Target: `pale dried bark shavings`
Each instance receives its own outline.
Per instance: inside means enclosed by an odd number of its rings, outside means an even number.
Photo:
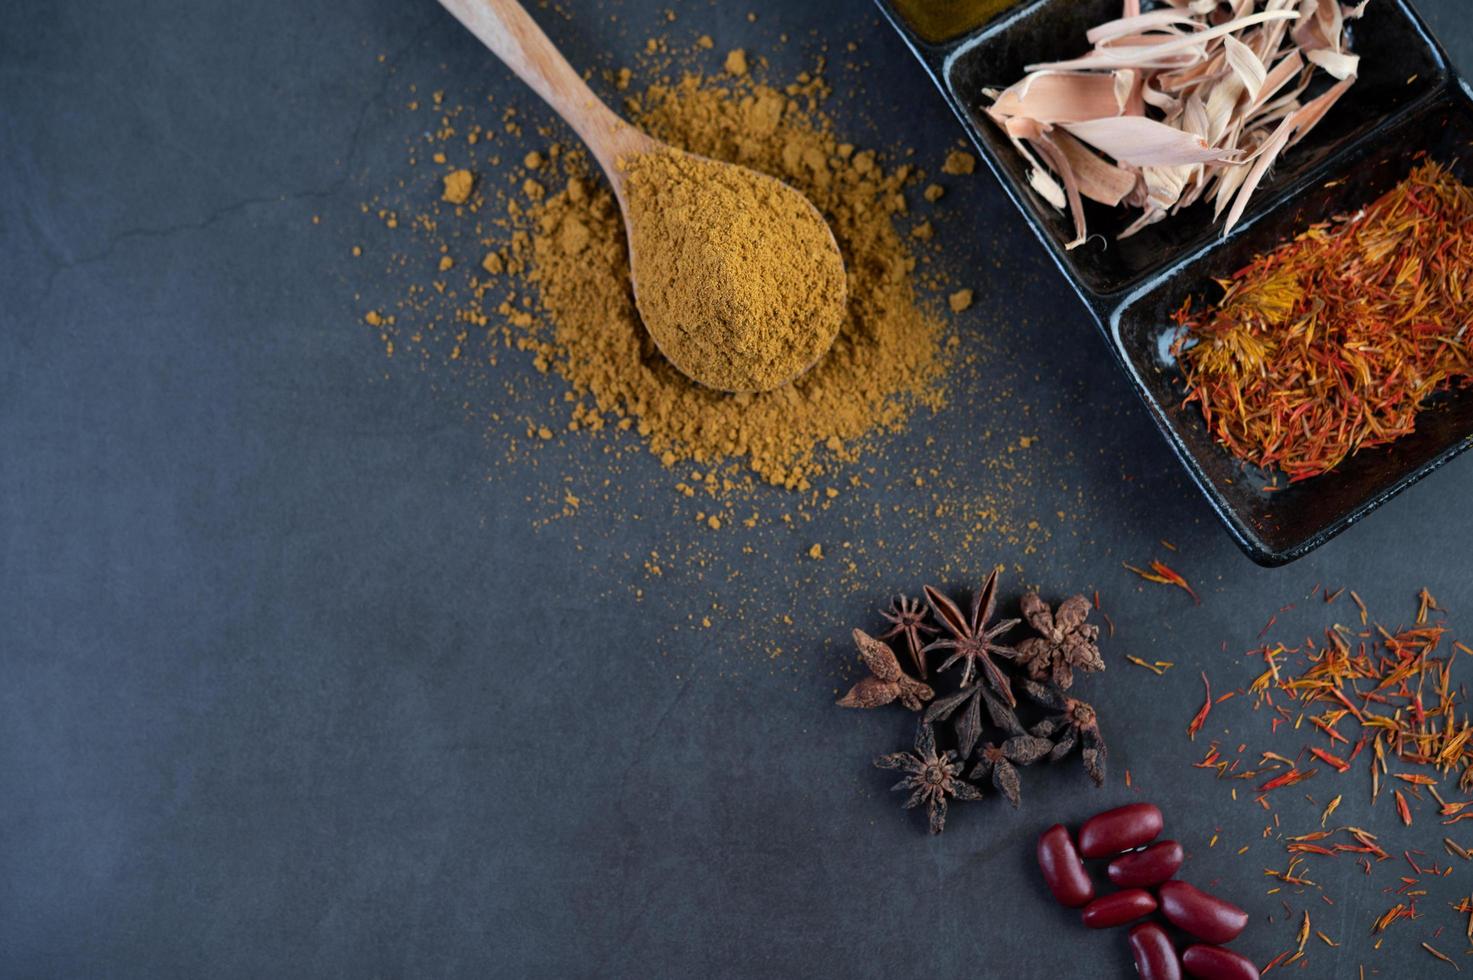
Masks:
[[[1225,236],[1241,218],[1250,199],[1279,155],[1303,139],[1356,81],[1359,57],[1349,52],[1346,23],[1361,16],[1369,0],[1351,7],[1336,0],[1172,0],[1158,9],[1142,13],[1140,0],[1124,0],[1121,17],[1087,31],[1090,53],[1068,60],[1028,65],[1026,77],[1002,91],[990,90],[989,114],[1030,165],[1029,184],[1056,209],[1070,211],[1076,235],[1066,246],[1075,249],[1088,238],[1083,199],[1142,212],[1119,236],[1124,238],[1201,200],[1211,200]],[[1304,99],[1319,69],[1337,80],[1323,94]]]

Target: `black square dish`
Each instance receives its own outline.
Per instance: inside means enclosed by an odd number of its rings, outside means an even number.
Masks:
[[[1239,226],[1224,240],[1208,206],[1197,205],[1120,242],[1112,237],[1130,219],[1097,204],[1086,204],[1090,228],[1112,238],[1107,248],[1097,238],[1070,253],[1064,248],[1073,224],[1030,189],[1023,160],[984,112],[983,88],[1002,88],[1023,77],[1025,64],[1074,56],[1087,49],[1085,30],[1120,13],[1120,0],[1030,0],[959,39],[930,43],[886,0],[878,1],[946,97],[986,162],[1094,317],[1172,447],[1239,544],[1259,564],[1279,565],[1301,557],[1473,443],[1473,388],[1442,395],[1421,414],[1415,433],[1388,446],[1358,453],[1332,473],[1268,493],[1263,487],[1288,482],[1235,460],[1211,438],[1196,406],[1181,407],[1185,387],[1168,350],[1175,335],[1169,316],[1188,297],[1216,299],[1213,280],[1317,221],[1367,204],[1406,176],[1422,152],[1451,166],[1465,182],[1473,181],[1473,98],[1407,0],[1373,0],[1350,38],[1363,67],[1357,83],[1301,145],[1286,153],[1251,202]]]

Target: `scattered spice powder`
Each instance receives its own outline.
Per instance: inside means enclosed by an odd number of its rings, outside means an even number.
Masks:
[[[442,198],[447,202],[455,204],[465,204],[470,198],[475,180],[473,174],[467,169],[456,169],[445,175],[443,179],[443,189]]]
[[[804,471],[808,492],[772,492],[742,454],[661,466],[635,414],[605,415],[563,380],[538,346],[555,334],[527,277],[533,227],[523,183],[534,178],[551,195],[569,187],[568,132],[518,87],[493,91],[421,48],[378,60],[384,72],[383,118],[373,126],[376,157],[349,181],[361,195],[329,223],[354,342],[386,354],[369,372],[432,397],[435,406],[485,442],[463,462],[499,494],[509,477],[523,487],[532,529],[547,545],[590,556],[604,573],[601,597],[623,597],[672,624],[654,639],[658,654],[683,671],[692,649],[679,644],[696,630],[697,649],[764,670],[791,670],[830,637],[806,612],[815,602],[874,592],[876,567],[902,578],[969,579],[978,549],[1006,548],[1020,565],[1046,552],[1120,505],[1115,481],[1083,479],[1060,454],[1031,452],[1019,432],[1056,430],[1092,410],[1086,383],[1034,392],[1035,368],[1005,353],[1038,325],[977,304],[964,331],[934,315],[957,287],[996,278],[967,264],[951,240],[958,212],[926,203],[921,192],[933,180],[955,192],[967,178],[939,176],[945,150],[911,153],[888,136],[879,154],[844,142],[856,136],[873,146],[883,100],[884,78],[861,54],[822,56],[822,40],[792,43],[781,61],[808,60],[779,74],[754,56],[751,75],[782,94],[783,117],[838,118],[835,171],[861,167],[878,186],[872,208],[905,231],[920,216],[935,223],[932,242],[904,244],[908,262],[895,262],[928,324],[899,349],[902,363],[928,358],[937,372],[916,386],[919,397],[895,388],[897,438],[877,424],[829,449],[822,437]],[[664,34],[659,55],[643,55],[645,31],[621,14],[615,32],[638,43],[625,67],[609,66],[603,85],[630,119],[642,109],[651,80],[673,89],[684,70],[705,72],[742,102],[752,91],[721,76],[722,42],[708,52]],[[986,426],[970,410],[929,418],[941,383],[986,410]],[[443,174],[460,167],[476,176],[471,198],[464,206],[441,201]],[[641,547],[610,550],[607,545],[624,526],[643,527]],[[879,522],[873,507],[876,493],[894,498]],[[523,169],[531,151],[542,157],[535,173]],[[453,270],[436,271],[442,255],[454,256]],[[599,186],[585,166],[581,191]],[[821,540],[823,560],[805,556]],[[1124,470],[1129,454],[1111,449]],[[369,309],[380,323],[362,324]]]
[[[1469,284],[1473,281],[1473,192],[1442,165],[1430,160],[1416,167],[1405,181],[1357,214],[1316,224],[1295,239],[1260,257],[1221,283],[1225,294],[1215,305],[1192,311],[1190,298],[1175,317],[1185,331],[1173,347],[1188,385],[1185,403],[1197,402],[1214,437],[1235,457],[1266,469],[1279,468],[1294,482],[1328,473],[1359,450],[1389,443],[1414,431],[1417,415],[1432,394],[1469,381],[1473,366],[1466,334]]]
[[[881,153],[851,144],[829,115],[868,132],[866,102],[850,97],[882,83],[865,60],[814,58],[806,72],[766,73],[765,59],[753,58],[750,78],[738,81],[721,74],[722,46],[707,52],[664,36],[659,54],[630,53],[633,67],[610,67],[605,78],[624,116],[648,123],[651,81],[664,91],[679,89],[683,70],[706,72],[698,87],[723,87],[750,127],[719,125],[700,139],[733,144],[727,156],[783,177],[782,152],[801,162],[812,142],[796,122],[835,136],[828,191],[813,194],[805,185],[826,179],[791,180],[827,211],[854,215],[855,230],[838,234],[847,259],[873,254],[878,259],[853,275],[870,299],[851,304],[852,342],[866,370],[838,372],[817,388],[823,403],[796,399],[797,432],[771,429],[786,421],[763,404],[756,419],[723,411],[667,424],[699,433],[698,443],[650,451],[656,439],[646,418],[630,410],[604,413],[589,393],[566,383],[548,352],[558,338],[531,275],[532,246],[541,230],[528,213],[562,190],[592,192],[602,185],[581,159],[571,160],[565,130],[537,105],[531,111],[438,63],[386,67],[405,95],[388,100],[404,166],[387,173],[370,167],[354,220],[334,225],[343,254],[359,243],[376,268],[351,272],[355,321],[372,309],[380,322],[361,329],[385,355],[385,376],[422,375],[438,400],[485,434],[489,449],[536,478],[530,489],[541,529],[577,517],[581,532],[631,519],[656,501],[619,492],[633,481],[675,491],[679,525],[657,529],[660,555],[626,554],[671,597],[714,588],[722,568],[721,600],[747,610],[798,612],[751,574],[754,560],[786,573],[786,561],[819,538],[800,531],[823,513],[836,522],[823,538],[828,561],[803,564],[832,587],[869,587],[873,560],[921,576],[939,553],[961,557],[984,539],[1027,560],[1068,525],[1116,505],[1106,483],[1079,483],[1057,454],[1022,459],[1013,429],[1060,425],[1084,404],[1084,385],[1070,385],[1048,406],[1025,394],[1031,369],[1002,353],[1011,333],[1029,329],[1028,321],[998,320],[975,304],[966,331],[937,316],[966,265],[947,253],[953,215],[922,198],[944,157],[888,147]],[[923,419],[961,385],[987,406],[988,425],[955,439],[958,414]],[[476,175],[471,197],[463,206],[442,202],[441,178],[454,168]],[[864,503],[866,487],[901,489],[882,528]],[[897,222],[904,244],[898,253],[867,243],[883,222]],[[778,468],[808,491],[773,495],[764,485]],[[444,100],[418,99],[427,71],[445,83]],[[904,237],[913,220],[931,220],[934,240],[920,243]],[[610,588],[650,598],[647,588],[611,575]],[[827,389],[848,380],[859,397],[841,400]],[[524,195],[528,178],[547,191],[541,203]],[[590,226],[567,223],[570,249]],[[766,636],[748,648],[775,656]],[[844,91],[843,104],[831,107],[831,85]],[[436,271],[442,255],[454,256],[453,270]],[[532,151],[542,159],[535,172],[523,168]],[[741,553],[723,548],[736,535],[744,539]],[[897,530],[914,544],[895,549]],[[710,515],[720,516],[720,532],[709,531]],[[792,467],[776,461],[807,454]],[[665,471],[650,472],[651,454]]]
[[[975,157],[966,151],[953,150],[948,153],[942,167],[943,173],[950,175],[971,175],[975,169]]]

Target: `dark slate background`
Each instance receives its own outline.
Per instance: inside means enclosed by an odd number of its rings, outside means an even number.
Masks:
[[[1391,622],[1409,619],[1424,583],[1454,615],[1473,607],[1466,457],[1308,559],[1277,572],[1257,569],[1238,553],[1188,485],[1086,322],[995,187],[980,177],[953,190],[943,264],[983,299],[959,324],[975,365],[958,373],[949,409],[924,423],[934,442],[892,440],[875,449],[862,485],[827,510],[776,491],[756,497],[765,514],[801,510],[798,527],[703,533],[657,463],[628,441],[610,485],[597,489],[610,443],[569,436],[530,450],[488,418],[552,418],[561,383],[504,354],[492,386],[387,358],[359,316],[383,292],[380,262],[353,262],[347,246],[394,247],[358,205],[404,176],[405,89],[453,85],[547,116],[432,2],[44,4],[13,0],[0,9],[0,691],[0,974],[17,977],[795,975],[1084,977],[1128,973],[1122,937],[1087,933],[1045,900],[1032,872],[1032,839],[1045,825],[1142,796],[1157,800],[1193,856],[1189,872],[1251,908],[1256,924],[1238,945],[1261,963],[1290,945],[1301,908],[1343,948],[1313,947],[1305,976],[1443,976],[1424,939],[1465,960],[1448,902],[1468,890],[1464,864],[1373,952],[1368,931],[1404,865],[1366,878],[1348,860],[1313,865],[1326,894],[1267,896],[1263,867],[1283,865],[1279,845],[1259,840],[1270,816],[1191,766],[1212,736],[1294,754],[1306,739],[1271,740],[1244,700],[1222,704],[1195,746],[1183,736],[1207,670],[1222,691],[1253,675],[1238,659],[1271,613],[1320,584],[1354,587]],[[947,835],[929,840],[866,762],[908,740],[905,717],[830,707],[854,673],[844,637],[888,591],[932,579],[962,589],[996,561],[1007,566],[1006,588],[1100,589],[1119,627],[1107,674],[1088,684],[1113,745],[1111,782],[1094,792],[1073,767],[1028,773],[1021,813],[994,799],[956,811]],[[578,64],[622,65],[657,31],[760,51],[788,79],[826,43],[835,62],[853,40],[863,69],[833,72],[840,128],[863,145],[911,146],[932,170],[957,131],[929,84],[864,2],[773,2],[677,4],[677,23],[660,26],[665,3],[580,3],[538,16]],[[1287,831],[1307,830],[1332,792],[1345,794],[1341,814],[1403,848],[1444,855],[1430,806],[1404,831],[1356,773],[1278,802]],[[939,472],[945,495],[994,494],[1005,514],[974,533],[915,530],[932,499],[912,475]],[[1473,65],[1473,36],[1460,0],[1421,0],[1456,60]],[[1133,579],[1120,565],[1165,557],[1197,583],[1205,603]],[[1343,603],[1282,613],[1289,640],[1352,614]],[[986,464],[1025,430],[1044,437],[1007,472]],[[1125,653],[1178,664],[1160,680],[1124,662]],[[591,500],[577,515],[557,515],[564,484]],[[651,550],[666,556],[663,577],[642,566]]]

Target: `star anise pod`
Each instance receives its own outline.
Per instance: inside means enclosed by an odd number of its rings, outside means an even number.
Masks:
[[[1020,804],[1020,779],[1016,767],[1029,765],[1048,755],[1055,745],[1046,738],[1022,734],[1006,739],[1001,746],[990,742],[980,751],[980,760],[970,773],[968,778],[975,780],[990,778],[994,786],[1017,808]]]
[[[840,707],[871,708],[882,706],[898,699],[904,706],[913,711],[920,711],[923,703],[935,696],[932,688],[904,674],[894,654],[886,643],[855,629],[853,637],[859,649],[860,658],[873,676],[862,679],[837,703]]]
[[[945,720],[955,715],[959,708],[963,709],[952,724],[957,737],[959,757],[964,760],[970,757],[982,731],[981,707],[985,705],[992,722],[1012,736],[1023,735],[1025,731],[1013,710],[991,691],[980,680],[969,686],[935,701],[927,708],[924,719],[927,723]]]
[[[922,723],[918,728],[913,752],[901,752],[878,757],[873,763],[877,768],[903,770],[907,775],[893,786],[892,790],[911,789],[911,795],[904,805],[908,810],[925,802],[928,812],[930,833],[939,834],[944,828],[949,796],[959,800],[976,800],[982,797],[980,790],[960,778],[961,765],[953,751],[937,753],[934,729],[931,725]]]
[[[979,668],[991,686],[1010,707],[1017,705],[1009,680],[995,661],[993,655],[1011,659],[1016,655],[1016,650],[994,643],[995,639],[1019,623],[1016,619],[1004,621],[990,627],[986,624],[994,612],[997,572],[995,568],[974,596],[969,617],[965,617],[961,611],[952,601],[930,586],[926,586],[924,590],[931,608],[951,636],[933,641],[923,650],[944,649],[951,650],[953,654],[939,668],[942,672],[958,661],[964,662],[960,685],[968,687]]]
[[[891,628],[880,635],[878,639],[887,640],[900,635],[904,635],[908,651],[916,666],[919,678],[927,679],[927,670],[924,654],[924,636],[937,634],[937,628],[926,622],[926,609],[919,600],[900,595],[893,600],[889,609],[880,614],[892,624]]]
[[[1034,736],[1053,740],[1055,746],[1049,755],[1050,761],[1058,761],[1080,746],[1085,769],[1097,786],[1103,785],[1107,760],[1107,748],[1101,733],[1095,709],[1087,703],[1064,694],[1059,688],[1024,679],[1020,682],[1029,698],[1047,709],[1056,712],[1033,726],[1029,731]]]
[[[1057,686],[1065,690],[1073,685],[1073,672],[1076,668],[1088,672],[1102,671],[1105,665],[1097,645],[1099,633],[1098,626],[1084,622],[1090,611],[1090,602],[1082,595],[1076,595],[1063,601],[1054,612],[1037,593],[1028,593],[1020,602],[1021,610],[1029,625],[1040,635],[1026,639],[1017,646],[1018,661],[1026,666],[1031,677],[1036,680],[1052,679]]]

